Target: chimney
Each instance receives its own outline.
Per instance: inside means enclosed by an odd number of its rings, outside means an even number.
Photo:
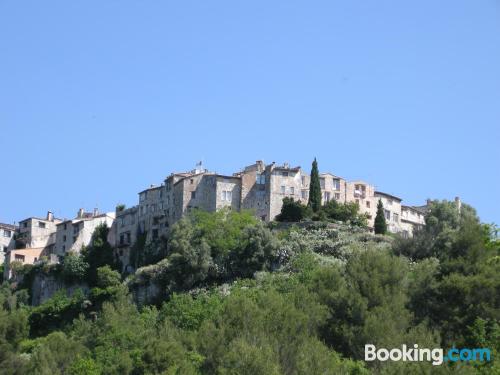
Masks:
[[[53,213],[50,211],[47,212],[47,218],[46,216],[47,221],[53,221],[54,219]]]
[[[77,217],[78,218],[83,218],[84,210],[85,209],[81,208],[78,210]]]
[[[456,196],[458,197],[455,197],[455,202],[459,215],[461,212],[461,202],[460,197]]]
[[[99,215],[99,211],[98,208],[94,208],[93,212],[93,216],[95,217]]]

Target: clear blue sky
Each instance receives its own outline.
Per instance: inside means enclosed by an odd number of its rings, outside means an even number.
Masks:
[[[381,190],[403,197],[406,204],[422,204],[427,197],[452,199],[457,195],[477,208],[483,221],[500,223],[500,0],[340,1],[101,1],[38,1],[0,0],[0,131],[1,147],[0,222],[10,222],[43,214],[51,208],[59,217],[73,217],[79,207],[113,210],[116,203],[135,204],[138,192],[152,183],[159,183],[172,171],[190,170],[200,158],[209,169],[228,174],[259,159],[300,165],[308,170],[315,155],[322,171],[329,171],[350,179],[364,178]]]

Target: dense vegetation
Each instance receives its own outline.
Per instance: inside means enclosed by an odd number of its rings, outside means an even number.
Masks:
[[[148,250],[148,256],[138,259],[143,267],[123,281],[114,269],[116,265],[101,228],[90,247],[79,257],[66,258],[60,270],[61,277],[88,283],[90,290],[69,296],[61,292],[38,307],[28,306],[28,291],[4,283],[0,291],[0,370],[6,374],[375,374],[435,373],[439,374],[500,373],[500,365],[496,357],[500,347],[500,245],[493,226],[481,224],[472,208],[464,204],[459,214],[455,203],[434,201],[426,218],[427,225],[411,239],[369,234],[362,226],[352,225],[348,208],[332,204],[319,209],[330,220],[307,223],[263,225],[249,214],[224,211],[211,214],[199,211],[175,224],[169,237]],[[417,343],[422,347],[490,347],[493,351],[493,362],[433,366],[428,363],[363,362],[365,343],[389,348]],[[162,293],[155,304],[139,306],[133,302],[128,287],[137,283],[141,277],[159,284]]]

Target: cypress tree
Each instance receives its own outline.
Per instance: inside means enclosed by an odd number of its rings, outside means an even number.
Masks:
[[[317,162],[315,158],[312,164],[310,184],[309,191],[309,196],[308,205],[314,212],[318,212],[321,207],[321,189],[319,175],[318,166]]]
[[[387,230],[387,225],[382,201],[379,199],[377,206],[377,211],[374,223],[374,228],[375,234],[386,234]]]

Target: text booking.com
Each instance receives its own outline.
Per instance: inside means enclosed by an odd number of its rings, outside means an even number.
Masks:
[[[487,348],[461,348],[463,349],[453,348],[446,351],[441,348],[421,348],[416,344],[412,346],[403,345],[399,348],[385,349],[387,348],[377,348],[372,343],[365,345],[365,361],[373,361],[377,360],[382,362],[387,361],[423,362],[430,362],[437,367],[445,362],[464,362],[479,361],[477,362],[491,361],[491,351]]]

